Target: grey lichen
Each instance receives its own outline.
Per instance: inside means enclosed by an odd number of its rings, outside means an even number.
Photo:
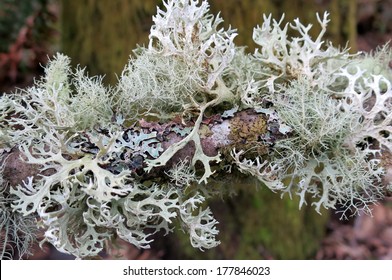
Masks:
[[[210,209],[205,206],[207,182],[217,172],[227,172],[235,168],[258,179],[273,191],[300,197],[300,207],[307,203],[307,193],[314,197],[316,210],[342,205],[343,216],[364,211],[370,213],[372,204],[383,197],[391,183],[385,180],[386,159],[392,152],[392,97],[391,72],[384,59],[392,60],[391,48],[385,47],[370,55],[351,55],[323,41],[329,19],[327,13],[318,18],[322,30],[314,41],[308,34],[310,27],[297,20],[285,25],[265,15],[263,26],[255,28],[253,38],[260,47],[254,54],[246,54],[243,48],[234,45],[235,30],[220,27],[223,20],[210,14],[207,1],[185,0],[167,0],[154,18],[148,46],[139,48],[126,66],[116,86],[110,89],[102,85],[102,77],[88,77],[84,69],[71,70],[69,58],[58,53],[45,68],[45,75],[31,87],[0,98],[0,149],[18,148],[28,164],[38,166],[40,174],[25,178],[21,184],[8,185],[0,175],[0,229],[6,233],[1,257],[7,257],[10,241],[23,254],[34,237],[28,232],[34,218],[45,231],[43,242],[50,242],[59,250],[81,258],[95,256],[103,250],[108,239],[119,237],[140,248],[148,248],[157,232],[169,233],[176,218],[194,246],[202,250],[219,245],[217,223]],[[296,38],[288,38],[288,28],[299,33]],[[215,167],[223,159],[224,170]]]
[[[16,257],[21,258],[27,255],[31,254],[31,247],[37,240],[38,231],[34,215],[28,216],[24,216],[19,212],[12,211],[12,202],[17,198],[10,194],[9,189],[10,187],[8,182],[3,177],[5,155],[0,148],[0,239],[1,243],[0,250],[0,259],[12,259]]]
[[[371,58],[367,56],[349,56],[346,50],[339,50],[328,44],[324,48],[322,38],[329,20],[327,12],[322,18],[318,17],[322,30],[314,42],[307,33],[312,26],[304,26],[296,19],[293,24],[287,24],[282,28],[282,20],[278,22],[266,16],[262,27],[255,28],[254,41],[262,47],[254,53],[254,59],[260,62],[258,79],[254,80],[253,90],[242,96],[243,103],[278,119],[279,132],[288,132],[288,136],[275,141],[269,160],[244,158],[241,152],[233,152],[233,156],[241,171],[256,176],[270,188],[283,194],[296,194],[300,196],[300,207],[306,203],[306,193],[319,200],[313,203],[319,212],[321,206],[334,209],[338,204],[343,205],[343,217],[363,212],[371,213],[370,206],[384,195],[387,187],[381,183],[385,169],[380,164],[380,157],[391,150],[391,109],[392,93],[389,75],[380,75],[380,69],[385,69],[378,57],[390,57],[391,53],[388,47],[383,48]],[[288,28],[298,31],[300,36],[291,39],[286,36]],[[288,125],[289,130],[281,128]],[[269,107],[264,106],[269,102]]]

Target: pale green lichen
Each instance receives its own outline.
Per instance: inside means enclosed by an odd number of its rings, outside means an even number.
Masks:
[[[155,150],[159,151],[160,147],[154,141],[154,134],[150,135],[133,131],[103,134],[91,132],[65,139],[65,135],[53,131],[46,133],[41,143],[33,146],[31,151],[27,145],[20,146],[27,158],[28,163],[41,165],[41,172],[47,172],[51,174],[36,179],[30,178],[22,186],[18,186],[10,191],[18,198],[13,201],[13,209],[25,215],[37,213],[41,221],[41,225],[46,228],[44,241],[48,241],[60,251],[72,254],[81,258],[98,254],[103,249],[105,240],[115,235],[141,248],[149,248],[149,237],[163,229],[167,232],[171,231],[169,225],[183,207],[180,200],[183,196],[179,190],[170,184],[164,185],[153,184],[148,186],[140,183],[134,175],[131,167],[126,166],[130,162],[122,159],[127,153],[129,157],[138,156],[146,157],[156,154]],[[203,243],[199,243],[199,247],[203,248]],[[188,219],[183,222],[189,224]],[[206,237],[207,242],[211,237]]]
[[[0,110],[1,114],[0,115],[0,152],[2,152],[2,150],[6,148],[10,148],[12,145],[12,139],[9,134],[10,133],[10,129],[7,122],[7,116],[12,113],[13,109],[12,101],[11,100],[8,96],[4,95],[2,97],[1,95]]]
[[[217,171],[211,166],[221,160],[221,153],[208,157],[202,148],[202,138],[208,138],[232,156],[232,166],[226,161],[225,170],[238,169],[257,178],[273,191],[300,197],[300,206],[305,205],[309,193],[315,200],[314,205],[317,211],[342,205],[343,216],[364,211],[369,213],[371,204],[382,198],[387,188],[381,182],[385,171],[381,159],[392,152],[392,101],[391,70],[387,64],[392,56],[390,47],[385,47],[370,55],[351,55],[323,41],[328,22],[328,13],[318,18],[322,30],[315,40],[308,33],[311,27],[304,25],[297,19],[283,26],[283,18],[277,21],[266,15],[261,27],[255,28],[253,37],[259,47],[254,54],[246,54],[244,48],[234,45],[235,30],[221,28],[222,17],[210,15],[207,1],[185,0],[163,2],[164,10],[159,9],[153,20],[148,47],[140,47],[126,66],[116,86],[110,89],[102,85],[102,77],[88,77],[84,69],[71,70],[69,57],[58,54],[47,64],[44,77],[33,86],[10,95],[0,96],[0,150],[17,146],[29,163],[39,167],[42,174],[27,178],[22,185],[9,187],[0,180],[1,229],[7,231],[1,257],[7,257],[10,242],[23,254],[34,237],[29,234],[30,222],[36,217],[45,232],[43,242],[50,242],[59,250],[81,258],[94,256],[103,250],[108,239],[119,237],[141,248],[149,248],[154,234],[161,231],[170,233],[172,222],[177,219],[194,247],[203,250],[217,246],[217,223],[208,207],[204,207],[208,178]],[[166,165],[191,141],[194,145],[194,154],[160,173],[163,177],[156,180],[144,172]],[[153,120],[164,121],[181,116],[183,125],[173,122],[162,131],[162,125],[142,129],[137,127],[137,121],[145,117]],[[222,123],[211,128],[202,122],[206,114],[221,114]],[[166,132],[183,138],[164,150],[161,142]],[[252,122],[244,123],[236,114],[256,112]],[[298,33],[298,37],[288,38],[288,28]],[[203,168],[202,173],[195,172],[198,162]]]
[[[0,245],[0,259],[6,259],[21,258],[31,254],[31,247],[37,239],[37,235],[38,231],[36,225],[35,216],[23,216],[21,213],[12,211],[12,203],[16,198],[9,194],[9,183],[5,181],[2,175],[4,168],[5,157],[0,149]]]
[[[221,243],[215,240],[215,238],[219,231],[215,227],[218,222],[214,218],[210,209],[208,208],[203,210],[198,207],[198,204],[201,204],[205,200],[204,197],[199,194],[195,195],[197,196],[192,197],[187,200],[183,202],[180,208],[180,214],[181,218],[184,222],[185,226],[185,231],[189,232],[190,237],[190,241],[193,247],[201,249],[209,249],[215,247]],[[198,213],[194,214],[195,211],[198,211]]]
[[[254,88],[242,97],[243,103],[277,119],[280,127],[285,126],[290,127],[289,136],[275,142],[268,161],[244,158],[241,152],[233,152],[233,156],[241,171],[256,176],[272,190],[301,196],[300,207],[306,203],[306,193],[311,194],[317,201],[313,203],[319,213],[321,206],[334,209],[338,204],[343,205],[343,217],[361,212],[371,213],[370,205],[384,196],[386,188],[380,182],[385,171],[380,164],[381,153],[391,151],[391,105],[392,97],[391,84],[388,75],[373,74],[374,71],[386,73],[386,63],[381,67],[380,57],[390,57],[389,48],[385,47],[376,53],[373,61],[369,56],[349,56],[345,50],[339,50],[328,44],[324,49],[322,38],[329,20],[326,13],[323,18],[318,18],[322,29],[318,37],[313,41],[307,33],[312,26],[304,26],[297,20],[281,28],[282,20],[278,22],[266,16],[262,27],[255,28],[254,41],[262,47],[254,53],[254,60],[260,62],[257,79],[253,81]],[[288,28],[298,31],[300,37],[289,39],[287,35]],[[271,104],[265,108],[265,100]]]
[[[147,172],[155,167],[165,165],[174,155],[178,151],[191,141],[195,143],[195,154],[191,162],[193,166],[199,161],[203,164],[205,172],[199,182],[207,182],[208,177],[213,173],[210,167],[210,161],[220,162],[219,155],[211,157],[205,155],[201,146],[199,133],[198,133],[205,110],[210,107],[216,106],[224,102],[233,102],[237,101],[236,95],[225,82],[226,77],[231,71],[231,63],[234,57],[236,49],[233,40],[236,35],[235,31],[230,29],[226,31],[218,26],[223,22],[219,15],[215,17],[208,13],[210,7],[206,1],[196,1],[183,0],[163,2],[167,11],[158,9],[158,13],[153,19],[154,23],[151,29],[148,48],[139,52],[136,60],[131,60],[120,80],[120,106],[127,100],[126,104],[132,103],[138,107],[137,111],[143,110],[142,114],[156,116],[164,118],[177,112],[196,114],[197,119],[191,133],[178,143],[172,145],[157,159],[148,161]]]
[[[185,159],[186,160],[181,160],[173,167],[168,171],[164,173],[168,176],[171,183],[178,187],[186,187],[197,181],[196,172],[191,167],[189,162]]]
[[[15,198],[12,206],[15,211],[26,216],[37,215],[41,225],[45,230],[45,241],[50,242],[59,250],[82,258],[98,254],[103,248],[105,240],[116,235],[139,247],[147,248],[153,234],[161,230],[170,231],[170,224],[177,215],[189,233],[192,244],[201,249],[216,246],[216,222],[208,209],[201,210],[200,205],[204,198],[199,193],[185,194],[183,190],[194,180],[205,181],[213,173],[209,163],[220,160],[219,155],[210,158],[204,154],[198,132],[205,110],[226,101],[231,102],[235,94],[224,84],[223,77],[228,75],[235,50],[233,42],[235,31],[218,28],[222,21],[219,16],[214,17],[208,13],[209,7],[208,2],[188,1],[165,1],[166,12],[159,10],[152,27],[149,47],[135,50],[136,57],[130,60],[115,88],[104,88],[101,77],[88,77],[83,69],[71,70],[69,57],[57,53],[45,69],[45,76],[32,87],[1,99],[1,107],[2,129],[1,140],[6,145],[17,145],[26,157],[27,163],[37,165],[44,174],[26,179],[22,185],[12,187],[11,191]],[[177,132],[189,134],[179,143],[175,144],[164,152],[155,132],[124,128],[145,116],[167,119],[179,114],[198,118],[194,126]],[[168,182],[154,183],[141,181],[138,174],[147,163],[150,167],[164,164],[189,141],[195,142],[195,154],[186,168],[193,169],[198,160],[204,165],[205,173],[200,179],[178,166],[168,172]]]
[[[202,177],[199,181],[200,184],[202,182],[207,183],[208,176],[210,176],[215,172],[212,172],[210,164],[211,161],[220,162],[220,154],[211,157],[204,154],[203,149],[201,143],[199,132],[200,125],[202,120],[204,111],[210,104],[208,103],[203,107],[202,106],[201,111],[196,121],[193,129],[190,134],[178,142],[173,144],[161,154],[159,158],[152,160],[147,161],[148,166],[145,170],[148,172],[152,170],[152,168],[160,166],[164,166],[177,152],[185,147],[185,145],[191,141],[193,141],[195,145],[195,153],[193,157],[191,162],[194,167],[198,160],[203,164],[204,169],[204,173]]]

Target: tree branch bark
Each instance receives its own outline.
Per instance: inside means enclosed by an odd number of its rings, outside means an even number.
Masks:
[[[248,155],[264,157],[268,159],[268,155],[272,150],[275,142],[279,140],[291,136],[290,133],[284,134],[279,131],[279,124],[264,114],[258,113],[251,109],[246,110],[234,113],[229,116],[215,115],[209,117],[205,117],[200,128],[199,133],[204,154],[211,157],[221,154],[222,159],[226,164],[232,161],[230,151],[234,148],[247,151]],[[139,126],[131,129],[142,130],[146,133],[156,132],[156,137],[159,141],[164,151],[174,144],[179,142],[186,137],[186,131],[192,128],[192,122],[185,125],[181,122],[180,117],[166,123],[152,122],[148,122],[143,119],[139,121]],[[17,147],[13,147],[10,151],[4,152],[5,156],[4,163],[3,178],[12,186],[19,185],[30,176],[34,177],[41,174],[39,166],[27,163],[23,154]],[[176,153],[174,157],[170,159],[166,165],[154,168],[150,173],[144,172],[145,163],[137,158],[131,158],[130,161],[135,161],[135,163],[130,162],[138,174],[143,179],[151,179],[161,177],[164,171],[168,170],[179,162],[193,157],[195,152],[195,147],[192,141]],[[381,163],[386,170],[383,181],[385,185],[392,181],[392,155],[384,152]],[[173,128],[179,128],[177,133]],[[131,128],[124,128],[125,131]]]
[[[205,155],[212,157],[220,153],[226,162],[231,160],[230,151],[234,146],[238,149],[254,150],[254,153],[263,154],[268,153],[268,147],[273,145],[273,142],[284,136],[277,131],[273,123],[269,123],[265,115],[256,113],[254,110],[245,110],[245,111],[233,113],[233,116],[223,117],[220,115],[214,115],[203,119],[199,132],[202,148]],[[131,129],[142,130],[146,133],[156,132],[156,137],[159,141],[164,151],[174,144],[179,142],[186,137],[187,132],[193,127],[192,121],[186,125],[182,124],[179,117],[174,120],[163,124],[156,122],[148,122],[143,119],[139,121],[139,127],[134,127]],[[13,147],[6,155],[4,166],[3,177],[7,181],[13,186],[20,184],[29,176],[37,176],[40,172],[39,166],[33,165],[25,162],[26,159],[21,151],[17,147]],[[149,179],[154,177],[158,177],[161,172],[168,169],[182,160],[190,159],[194,156],[195,150],[194,144],[191,140],[184,148],[177,152],[173,158],[164,166],[156,168],[149,174],[143,171],[143,166],[135,166],[139,175],[144,176]],[[125,131],[131,128],[124,128]]]

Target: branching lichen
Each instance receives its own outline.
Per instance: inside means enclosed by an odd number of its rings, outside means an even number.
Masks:
[[[329,20],[327,12],[322,19],[318,17],[322,30],[314,42],[307,33],[312,26],[304,26],[297,20],[281,28],[282,21],[271,20],[271,16],[265,17],[263,26],[255,29],[254,40],[262,47],[254,53],[254,60],[260,62],[259,75],[253,82],[254,88],[241,98],[245,104],[271,116],[276,113],[280,132],[283,125],[290,128],[288,136],[274,142],[274,146],[267,161],[257,158],[253,160],[244,158],[241,152],[234,152],[233,156],[241,171],[256,176],[272,190],[301,196],[300,207],[306,203],[306,194],[311,194],[317,201],[313,203],[319,213],[321,205],[327,208],[335,208],[337,204],[343,205],[343,217],[363,211],[370,214],[370,205],[382,197],[386,189],[380,182],[385,171],[380,162],[383,152],[389,152],[391,148],[391,85],[388,75],[379,75],[380,71],[386,72],[378,57],[390,57],[389,48],[385,47],[372,59],[367,56],[351,56],[329,44],[324,48],[322,38]],[[287,31],[289,27],[298,32],[300,36],[292,39],[288,38]]]
[[[318,18],[322,30],[315,40],[309,36],[310,25],[304,25],[297,19],[283,26],[283,17],[277,21],[266,15],[261,27],[255,27],[253,38],[259,47],[254,54],[246,54],[244,48],[234,45],[235,30],[221,28],[222,17],[210,15],[207,1],[187,0],[163,1],[164,10],[159,9],[153,20],[148,47],[138,48],[126,66],[116,86],[110,89],[102,85],[102,77],[88,77],[84,69],[70,67],[70,58],[58,53],[45,68],[45,75],[31,87],[12,94],[0,96],[0,151],[17,146],[27,164],[36,165],[41,173],[24,179],[22,184],[10,186],[3,181],[3,168],[0,168],[0,227],[3,244],[1,258],[11,257],[8,252],[16,247],[20,255],[27,252],[34,237],[30,228],[34,218],[45,231],[43,242],[50,242],[60,251],[82,258],[95,256],[103,250],[108,239],[119,237],[140,248],[148,248],[157,232],[169,233],[176,218],[194,246],[202,250],[217,246],[218,224],[209,208],[205,206],[207,182],[216,171],[227,172],[235,167],[240,171],[257,178],[272,191],[300,197],[300,208],[311,195],[316,211],[341,205],[342,216],[371,211],[371,205],[381,199],[391,184],[385,181],[385,158],[392,153],[392,74],[386,63],[392,59],[391,49],[387,46],[370,55],[351,55],[323,41],[329,19],[327,13]],[[299,35],[293,38],[287,36],[289,28]],[[223,160],[224,171],[216,164]]]
[[[201,111],[196,121],[193,129],[190,134],[180,141],[172,145],[157,159],[147,161],[148,166],[145,171],[149,172],[153,167],[164,166],[178,151],[182,149],[191,141],[193,141],[195,145],[195,153],[191,161],[193,166],[195,166],[196,162],[199,161],[203,164],[204,169],[204,173],[202,177],[199,181],[200,184],[202,182],[207,183],[207,178],[213,174],[211,170],[210,163],[211,161],[220,162],[220,154],[212,157],[204,155],[203,149],[201,145],[200,135],[198,134],[204,111],[210,104],[208,102],[203,108],[202,106]]]
[[[0,149],[0,242],[0,259],[6,259],[21,258],[27,255],[31,254],[31,247],[36,240],[38,231],[35,223],[35,219],[34,215],[30,216],[23,216],[21,213],[12,211],[12,203],[15,198],[9,192],[9,184],[4,179],[2,175],[4,168],[4,157]]]

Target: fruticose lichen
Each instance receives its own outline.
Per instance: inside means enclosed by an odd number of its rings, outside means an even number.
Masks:
[[[31,247],[36,240],[37,230],[34,219],[34,216],[24,216],[19,212],[12,211],[11,204],[16,198],[9,193],[9,183],[4,179],[2,175],[4,168],[4,163],[5,157],[3,154],[4,150],[0,149],[0,234],[0,240],[2,245],[0,247],[0,259],[11,259],[17,257],[21,258],[26,255],[30,254]]]
[[[391,59],[392,53],[387,46],[374,55],[374,60],[359,54],[350,57],[346,50],[339,50],[330,45],[323,46],[322,36],[326,30],[328,13],[322,18],[318,18],[322,29],[320,34],[314,42],[307,34],[311,26],[304,26],[297,20],[281,28],[282,20],[278,22],[265,17],[262,27],[256,28],[254,34],[255,42],[262,47],[254,53],[254,59],[260,62],[259,71],[259,79],[253,84],[259,88],[241,97],[244,103],[256,108],[261,112],[275,110],[280,123],[292,128],[289,137],[275,141],[271,156],[267,161],[259,159],[253,160],[239,158],[242,153],[233,151],[233,156],[242,171],[256,176],[273,190],[291,195],[296,194],[301,197],[300,207],[306,202],[305,196],[308,192],[319,201],[313,202],[318,212],[320,207],[335,208],[338,204],[343,205],[343,216],[361,211],[371,213],[370,205],[383,197],[386,188],[381,184],[382,176],[385,171],[379,162],[383,152],[391,152],[391,138],[392,96],[390,76],[391,69],[387,70],[383,62],[378,57]],[[299,32],[300,37],[289,39],[286,34],[289,27]],[[374,74],[375,69],[381,69],[389,75],[380,75],[381,70]],[[266,103],[270,104],[270,108],[264,108]],[[359,65],[368,65],[364,69]]]
[[[234,168],[256,177],[273,191],[300,196],[300,207],[307,202],[307,194],[313,195],[315,209],[342,207],[344,216],[362,211],[369,212],[371,204],[382,198],[389,186],[382,183],[385,167],[380,162],[384,154],[392,152],[392,102],[391,69],[386,66],[387,61],[392,60],[392,50],[386,46],[369,55],[351,55],[323,41],[328,21],[328,13],[318,18],[322,30],[314,41],[308,34],[309,28],[298,21],[282,26],[283,19],[276,21],[265,15],[263,25],[254,29],[253,39],[261,47],[252,54],[246,54],[244,48],[234,45],[235,30],[221,28],[222,18],[210,14],[207,1],[185,0],[168,0],[153,19],[148,46],[138,48],[126,66],[116,86],[111,88],[104,87],[101,77],[88,77],[83,69],[71,70],[69,57],[58,54],[46,65],[44,77],[29,88],[2,96],[0,102],[0,150],[16,146],[24,154],[27,163],[39,166],[40,174],[25,179],[22,185],[12,186],[5,198],[3,181],[0,199],[2,215],[1,229],[10,230],[8,215],[35,219],[45,232],[43,242],[50,242],[60,251],[82,258],[94,256],[100,253],[109,239],[119,237],[141,248],[149,248],[153,235],[161,231],[170,233],[173,220],[177,219],[188,234],[192,245],[202,250],[217,246],[217,222],[205,202],[203,187],[218,170],[212,166],[224,159],[226,172]],[[162,123],[180,117],[182,123],[172,121],[169,126],[158,125],[146,128],[137,126],[143,118]],[[204,151],[202,142],[207,138],[223,152],[212,155]],[[176,155],[188,146],[193,152],[185,158],[176,159]],[[215,120],[222,124],[202,123],[211,114],[222,115]],[[287,35],[289,27],[297,32],[299,37],[291,38]],[[171,132],[181,139],[173,142],[165,138]],[[27,246],[17,240],[15,244],[23,254]],[[147,173],[157,171],[160,179]],[[244,121],[240,116],[252,115]],[[164,148],[163,141],[171,144]],[[2,257],[7,248],[4,244]]]

